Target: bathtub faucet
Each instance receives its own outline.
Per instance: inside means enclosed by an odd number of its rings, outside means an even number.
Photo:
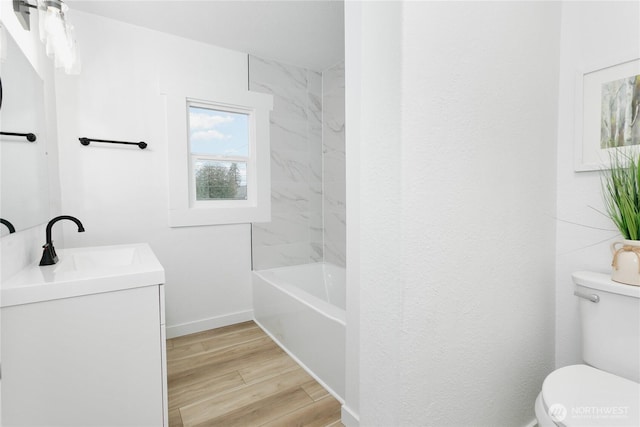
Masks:
[[[81,222],[75,217],[66,215],[62,215],[54,218],[49,222],[46,228],[46,242],[43,247],[44,251],[39,265],[41,266],[52,265],[58,262],[58,258],[54,248],[52,240],[51,233],[52,228],[55,223],[61,220],[70,220],[74,222],[78,227],[78,232],[84,232],[85,230]]]

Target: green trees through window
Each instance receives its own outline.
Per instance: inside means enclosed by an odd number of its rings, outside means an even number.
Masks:
[[[196,200],[210,200],[214,199],[241,200],[245,200],[247,196],[246,186],[241,169],[246,169],[246,164],[240,163],[240,168],[237,162],[205,161],[199,161],[196,165],[195,180],[196,178]]]

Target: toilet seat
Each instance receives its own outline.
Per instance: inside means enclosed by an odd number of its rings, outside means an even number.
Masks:
[[[544,381],[539,399],[544,407],[544,414],[549,418],[540,424],[547,426],[550,420],[556,425],[569,427],[576,426],[640,426],[640,384],[630,380],[602,371],[586,365],[574,365],[561,368],[548,375]],[[541,414],[536,410],[539,419]]]

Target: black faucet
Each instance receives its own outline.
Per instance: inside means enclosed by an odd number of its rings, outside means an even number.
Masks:
[[[41,260],[39,264],[41,266],[52,265],[57,263],[58,259],[52,240],[51,235],[52,226],[57,222],[61,220],[70,220],[76,223],[78,227],[78,232],[84,232],[85,230],[81,222],[75,217],[66,215],[61,215],[63,216],[58,216],[50,220],[46,228],[46,243],[43,247],[44,249],[43,254]]]
[[[16,231],[15,228],[12,223],[7,220],[0,218],[0,223],[4,225],[8,228],[10,234],[15,232]]]

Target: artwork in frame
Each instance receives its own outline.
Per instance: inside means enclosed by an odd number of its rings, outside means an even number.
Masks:
[[[614,150],[640,150],[640,58],[582,73],[577,77],[576,102],[579,110],[576,115],[576,137],[575,170],[580,171],[600,170],[608,167],[609,159],[609,151]]]

